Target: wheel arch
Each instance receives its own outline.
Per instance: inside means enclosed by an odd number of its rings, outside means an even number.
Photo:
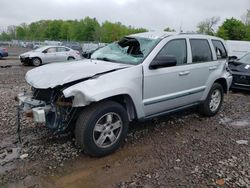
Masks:
[[[75,57],[71,56],[68,56],[67,60],[69,60],[71,58],[75,60]]]
[[[131,97],[127,94],[122,94],[118,95],[110,97],[103,99],[100,101],[97,102],[106,101],[108,100],[116,102],[120,104],[124,107],[127,112],[129,120],[130,121],[131,121],[137,118],[137,115],[135,106],[133,101]]]
[[[32,60],[36,58],[40,60],[42,65],[43,61],[42,60],[39,56],[33,56],[35,57],[31,57],[31,61]]]
[[[216,82],[213,83],[217,83],[220,84],[223,88],[223,92],[226,93],[228,92],[228,87],[227,82],[225,78],[220,78],[214,81]]]

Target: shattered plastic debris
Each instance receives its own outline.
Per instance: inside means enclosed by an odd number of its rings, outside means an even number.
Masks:
[[[24,159],[28,157],[28,154],[24,154],[20,156],[20,159]]]
[[[248,145],[248,141],[246,140],[238,140],[235,142],[241,145]]]

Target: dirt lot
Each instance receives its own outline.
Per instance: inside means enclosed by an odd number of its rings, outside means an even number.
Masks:
[[[16,56],[0,60],[0,161],[0,187],[68,187],[195,187],[250,187],[250,94],[240,92],[227,94],[221,111],[217,116],[210,118],[204,118],[199,116],[194,109],[169,116],[141,123],[137,122],[132,123],[125,145],[115,153],[103,158],[90,158],[79,149],[71,135],[55,135],[42,125],[36,125],[28,118],[22,118],[22,143],[17,142],[16,125],[16,104],[14,98],[17,93],[29,88],[24,79],[25,73],[34,67],[22,67]],[[18,54],[18,49],[12,49],[12,54]]]

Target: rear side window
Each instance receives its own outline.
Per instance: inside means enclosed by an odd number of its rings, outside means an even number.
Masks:
[[[177,63],[177,65],[187,64],[187,49],[186,40],[184,39],[177,39],[175,40],[169,41],[161,50],[157,56],[172,56],[176,57]]]
[[[57,52],[62,52],[69,51],[69,49],[62,47],[58,47],[57,50]]]
[[[190,39],[190,42],[192,54],[192,62],[194,63],[205,62],[212,61],[212,54],[211,49],[209,45],[208,40],[204,39]]]
[[[213,45],[216,53],[217,59],[223,59],[227,58],[227,52],[222,42],[218,40],[212,40]]]

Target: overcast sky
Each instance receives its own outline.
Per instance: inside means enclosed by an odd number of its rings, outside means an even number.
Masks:
[[[0,27],[5,27],[9,25],[18,25],[22,23],[29,23],[43,19],[80,19],[87,16],[94,17],[100,22],[102,22],[106,20],[114,22],[121,22],[126,25],[131,25],[137,27],[143,27],[152,30],[161,30],[167,27],[171,27],[178,31],[181,27],[183,31],[196,31],[196,24],[206,18],[216,16],[220,17],[222,21],[227,18],[235,17],[235,18],[240,19],[247,9],[250,9],[250,0],[0,0]]]

